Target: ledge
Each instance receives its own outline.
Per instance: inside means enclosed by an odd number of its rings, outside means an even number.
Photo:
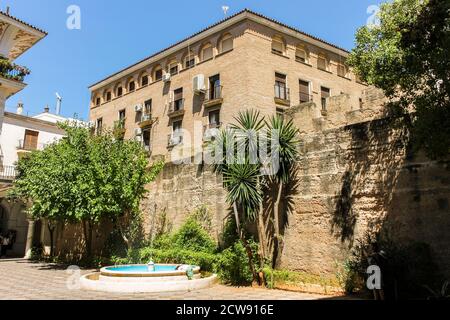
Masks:
[[[179,110],[170,112],[167,113],[168,117],[172,118],[184,116],[185,112],[184,108],[183,110]]]
[[[221,98],[219,99],[209,100],[205,102],[204,103],[204,107],[207,108],[222,104],[223,102],[223,98]]]
[[[226,54],[231,52],[235,49],[233,48],[231,49],[220,53],[215,56],[216,58],[226,55]]]
[[[201,61],[195,65],[197,66],[203,64],[214,59],[214,56],[206,60]]]
[[[274,99],[275,103],[286,107],[290,107],[291,106],[291,102],[290,100],[286,100],[278,98],[275,97]]]
[[[286,59],[290,59],[289,56],[284,55],[273,51],[271,51],[271,53],[280,57],[282,57]]]
[[[331,72],[331,71],[319,68],[316,69],[324,72],[325,72],[329,74],[333,74],[333,72]]]
[[[344,79],[345,79],[349,81],[353,81],[352,80],[351,78],[339,75],[337,76]]]
[[[313,67],[313,65],[306,62],[305,62],[295,59],[295,61],[299,63],[309,67]]]

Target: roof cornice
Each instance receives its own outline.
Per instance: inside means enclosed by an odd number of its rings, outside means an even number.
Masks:
[[[197,43],[210,36],[237,23],[247,20],[253,21],[297,38],[340,55],[347,56],[349,52],[342,48],[311,35],[260,14],[247,9],[245,9],[237,13],[210,26],[148,57],[105,78],[87,87],[92,91],[97,90],[113,82],[120,80],[128,75],[141,70],[147,66],[173,54],[187,47],[191,43]]]

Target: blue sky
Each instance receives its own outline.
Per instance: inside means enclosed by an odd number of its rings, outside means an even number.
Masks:
[[[41,112],[47,103],[54,112],[56,102],[55,91],[63,97],[62,114],[66,116],[77,114],[84,119],[88,118],[89,93],[88,86],[117,71],[198,31],[223,18],[222,6],[227,4],[230,8],[229,15],[246,8],[258,12],[348,49],[352,49],[354,42],[354,34],[357,28],[365,23],[370,15],[366,12],[369,6],[378,4],[380,0],[195,0],[188,1],[184,0],[159,1],[139,0],[119,1],[112,0],[4,0],[0,2],[0,10],[5,10],[6,6],[10,6],[12,15],[47,31],[49,35],[15,62],[27,66],[33,73],[25,79],[29,87],[7,101],[7,110],[14,111],[19,99],[24,103],[25,109],[30,115]],[[78,5],[81,10],[81,30],[70,30],[65,26],[69,15],[65,12],[70,5]]]

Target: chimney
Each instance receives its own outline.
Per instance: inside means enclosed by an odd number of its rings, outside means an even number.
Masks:
[[[8,5],[6,8],[6,14],[9,15],[10,15],[10,8]]]
[[[24,110],[23,104],[20,100],[17,105],[17,112],[16,112],[18,115],[22,115]]]
[[[44,108],[44,113],[49,113],[50,109],[48,105]]]

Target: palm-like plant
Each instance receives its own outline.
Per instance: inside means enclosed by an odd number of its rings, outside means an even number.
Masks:
[[[260,180],[261,166],[257,160],[259,147],[258,142],[258,134],[264,126],[264,119],[260,117],[259,112],[253,111],[246,111],[240,113],[235,119],[237,123],[229,128],[222,130],[212,145],[212,152],[215,159],[214,164],[215,172],[223,174],[224,185],[228,192],[227,198],[227,202],[232,206],[239,236],[246,249],[251,270],[255,281],[257,277],[253,264],[253,253],[245,237],[244,232],[241,227],[241,223],[254,220],[257,212],[261,209],[263,197]]]
[[[298,142],[297,137],[299,132],[292,120],[287,121],[282,117],[278,115],[271,118],[269,122],[266,122],[268,137],[269,142],[270,140],[270,153],[273,160],[277,160],[277,167],[272,174],[271,178],[278,187],[276,200],[274,204],[274,219],[275,241],[272,264],[275,266],[281,242],[279,217],[280,203],[284,190],[284,186],[289,183],[294,165],[298,155]]]

